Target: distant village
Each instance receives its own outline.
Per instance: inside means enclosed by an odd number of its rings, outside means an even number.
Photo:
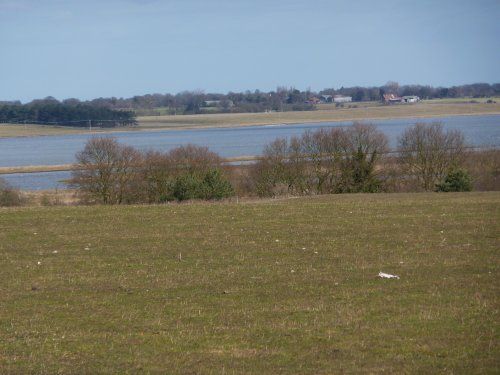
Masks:
[[[335,95],[322,95],[318,97],[313,97],[306,101],[307,104],[314,104],[337,103],[348,103],[353,101],[351,96]],[[385,104],[404,103],[415,103],[421,100],[419,97],[414,95],[410,96],[403,96],[401,97],[394,94],[384,94],[383,97]]]
[[[351,96],[337,95],[322,95],[318,96],[312,97],[305,101],[305,104],[315,105],[320,104],[335,103],[340,104],[353,102],[353,98]],[[415,103],[421,100],[419,97],[414,95],[410,96],[398,96],[394,94],[383,94],[384,103],[388,104],[401,103]],[[203,107],[207,108],[214,107],[221,107],[232,108],[236,104],[231,100],[205,100],[203,103]]]

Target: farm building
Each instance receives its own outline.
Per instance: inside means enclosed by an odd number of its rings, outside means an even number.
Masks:
[[[415,103],[421,100],[418,96],[406,96],[400,97],[394,94],[384,94],[384,99],[385,103]]]
[[[305,101],[306,104],[317,104],[322,102],[321,99],[314,97],[312,97]]]
[[[217,108],[221,107],[225,107],[230,108],[234,106],[234,104],[232,100],[207,100],[203,102],[203,107],[217,107]]]
[[[352,102],[352,97],[349,96],[335,95],[333,99],[334,102],[337,103],[341,103]]]
[[[417,96],[403,96],[401,100],[401,102],[408,103],[414,103],[419,101],[421,99]]]

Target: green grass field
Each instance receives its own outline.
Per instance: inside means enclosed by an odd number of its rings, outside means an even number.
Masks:
[[[259,202],[174,204],[154,206],[0,208],[0,374],[138,373],[207,374],[492,374],[500,372],[499,301],[500,289],[500,193],[341,195]],[[379,271],[400,275],[400,280],[377,278]]]

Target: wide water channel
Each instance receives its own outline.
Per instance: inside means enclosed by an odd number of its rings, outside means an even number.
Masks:
[[[207,147],[225,157],[260,155],[265,145],[279,137],[289,137],[301,135],[304,131],[335,127],[350,126],[353,122],[324,122],[322,123],[313,123],[253,126],[236,128],[173,130],[146,132],[139,131],[114,133],[110,135],[121,143],[133,146],[141,150],[156,150],[164,152],[181,145],[188,143]],[[88,134],[0,139],[0,166],[53,165],[75,163],[75,154],[82,149],[89,138],[96,135]],[[500,146],[500,115],[486,115],[484,116],[460,116],[433,118],[410,118],[387,120],[375,120],[369,121],[389,137],[391,147],[396,148],[397,139],[406,128],[418,122],[441,122],[446,129],[456,129],[462,131],[469,146],[496,147]],[[27,190],[61,189],[67,187],[62,181],[70,177],[70,172],[45,172],[41,173],[23,173],[0,175],[14,186]]]

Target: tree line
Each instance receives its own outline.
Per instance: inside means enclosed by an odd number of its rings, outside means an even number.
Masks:
[[[180,201],[192,199],[203,199],[207,200],[228,198],[234,194],[234,190],[224,173],[221,157],[207,148],[190,145],[182,146],[165,153],[154,151],[142,152],[130,146],[122,145],[112,138],[91,138],[80,153],[76,153],[77,165],[70,183],[78,189],[84,202],[109,204],[144,203],[163,203],[174,200]]]
[[[27,103],[27,108],[39,105],[54,104],[62,104],[74,109],[83,106],[87,106],[117,110],[135,111],[137,115],[182,114],[192,114],[203,113],[207,111],[206,102],[217,102],[217,112],[245,112],[286,111],[315,110],[315,105],[311,103],[310,98],[319,98],[323,95],[333,95],[351,96],[354,101],[377,101],[382,100],[384,94],[389,93],[401,96],[416,95],[423,99],[452,98],[474,98],[496,96],[500,96],[500,84],[477,83],[450,87],[435,87],[427,85],[401,85],[397,82],[389,81],[385,85],[369,87],[356,86],[352,87],[327,88],[317,92],[309,90],[299,90],[293,87],[280,86],[275,90],[266,92],[258,90],[253,91],[221,93],[206,93],[202,91],[184,91],[177,94],[150,94],[125,98],[98,98],[83,102],[73,98],[64,100],[60,102],[52,97],[37,100]],[[3,105],[20,105],[20,102],[3,102]],[[56,117],[44,116],[43,122]],[[38,118],[31,113],[31,119]],[[20,107],[13,108],[19,112]]]
[[[347,193],[367,193],[401,191],[468,191],[472,189],[471,175],[468,171],[467,162],[475,152],[469,152],[465,145],[463,134],[456,130],[445,130],[440,123],[425,124],[420,122],[405,130],[399,138],[397,150],[389,150],[387,137],[371,124],[356,123],[348,127],[308,131],[300,136],[289,138],[279,138],[265,146],[262,158],[250,165],[226,165],[217,154],[204,147],[189,145],[179,147],[165,153],[154,151],[139,151],[129,146],[122,145],[112,138],[92,138],[76,156],[77,161],[71,182],[85,202],[107,204],[148,203],[160,203],[193,199],[217,200],[239,195],[270,197],[282,195],[305,195]],[[484,160],[492,161],[490,168],[481,172],[498,186],[500,178],[500,171],[493,158],[499,159],[499,152],[489,154],[478,164],[485,165]]]
[[[393,151],[388,149],[388,138],[373,125],[367,124],[355,123],[351,126],[344,128],[321,129],[316,131],[307,131],[299,137],[279,138],[265,147],[262,160],[255,164],[252,173],[256,193],[261,196],[272,196],[285,193],[295,195],[346,193],[371,193],[395,190],[394,185],[411,185],[410,189],[415,191],[422,190],[426,191],[439,190],[440,185],[450,173],[462,172],[465,155],[464,137],[458,130],[444,130],[441,124],[437,123],[430,124],[418,123],[404,131],[399,138],[397,150]]]
[[[253,112],[314,110],[315,106],[309,102],[311,98],[323,95],[333,95],[351,96],[354,101],[381,101],[385,93],[392,93],[400,96],[415,95],[423,99],[452,98],[470,97],[474,98],[496,96],[500,95],[500,83],[493,84],[479,83],[448,87],[434,87],[427,85],[400,85],[396,82],[390,81],[384,85],[376,87],[363,87],[359,86],[351,87],[327,88],[317,92],[309,90],[299,90],[293,87],[280,86],[275,90],[266,92],[258,90],[253,91],[221,93],[205,93],[201,91],[186,91],[176,94],[151,94],[126,98],[98,98],[89,102],[94,105],[117,109],[121,108],[139,111],[140,114],[154,114],[154,108],[168,108],[167,114],[190,114],[203,113],[206,109],[203,104],[208,101],[219,101],[221,106],[217,109],[221,112]]]
[[[89,104],[77,102],[66,102],[62,103],[55,100],[46,99],[48,100],[35,101],[24,105],[19,103],[4,104],[0,104],[0,123],[35,123],[43,125],[61,125],[79,127],[95,126],[102,127],[110,127],[129,126],[136,125],[135,112],[127,110],[117,110],[105,107]]]

